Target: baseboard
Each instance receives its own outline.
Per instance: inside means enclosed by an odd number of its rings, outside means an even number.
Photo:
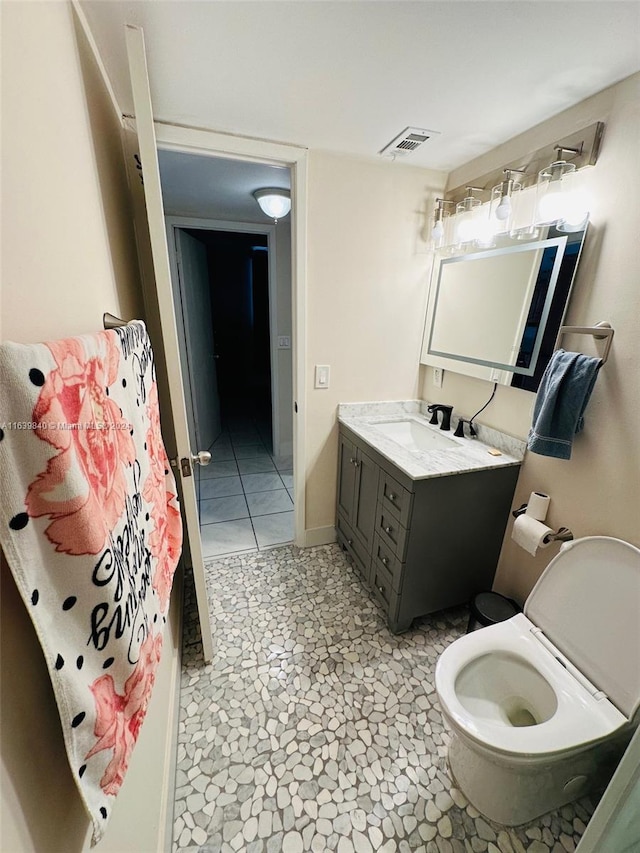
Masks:
[[[304,547],[310,547],[334,543],[336,540],[336,531],[334,526],[314,528],[305,530]]]
[[[281,441],[279,444],[277,457],[293,456],[293,440],[288,441]]]

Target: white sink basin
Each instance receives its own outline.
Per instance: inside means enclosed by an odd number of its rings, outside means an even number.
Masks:
[[[438,429],[429,427],[414,420],[406,420],[375,423],[375,428],[407,450],[415,452],[426,452],[436,450],[449,450],[458,447],[457,442],[444,434]]]

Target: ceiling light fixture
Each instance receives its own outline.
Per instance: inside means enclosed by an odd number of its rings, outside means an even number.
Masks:
[[[276,225],[278,220],[288,215],[291,209],[291,199],[289,190],[281,188],[262,188],[253,192],[253,195],[263,212],[268,216],[274,219]]]

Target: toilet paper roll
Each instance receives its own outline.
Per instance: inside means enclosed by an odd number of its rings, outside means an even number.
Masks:
[[[535,491],[530,494],[527,506],[526,515],[539,521],[543,522],[546,518],[550,502],[550,497],[544,493]]]
[[[529,516],[526,513],[516,518],[513,526],[512,535],[512,539],[534,557],[538,549],[548,548],[551,542],[543,542],[545,536],[553,531],[552,529],[536,519]]]

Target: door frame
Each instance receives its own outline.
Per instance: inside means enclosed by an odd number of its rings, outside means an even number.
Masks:
[[[277,365],[278,359],[277,284],[276,249],[275,242],[277,231],[275,225],[266,223],[236,222],[226,220],[167,215],[166,220],[169,243],[169,251],[172,274],[178,275],[175,236],[176,229],[187,229],[207,231],[219,231],[266,235],[268,250],[268,269],[270,358],[271,380],[272,436],[274,455],[280,455],[279,380]],[[180,292],[183,288],[182,281],[178,276]]]
[[[308,149],[297,146],[224,134],[209,130],[155,121],[156,143],[160,149],[206,156],[214,156],[270,165],[290,167],[292,207],[291,214],[292,276],[292,352],[294,422],[293,426],[294,510],[295,544],[302,547],[306,544],[305,517],[305,497],[306,457],[305,453],[306,375],[307,205]]]

